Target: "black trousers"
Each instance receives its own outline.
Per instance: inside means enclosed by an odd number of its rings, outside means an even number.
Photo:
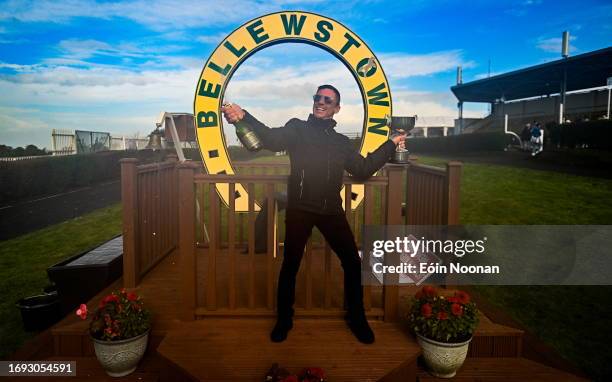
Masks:
[[[345,215],[323,215],[299,210],[289,209],[286,212],[286,228],[284,256],[279,278],[277,293],[277,311],[279,319],[287,319],[293,317],[294,312],[293,307],[295,299],[295,290],[296,278],[303,255],[306,243],[312,232],[312,227],[317,227],[339,258],[344,271],[344,289],[348,313],[352,316],[364,314],[363,301],[363,291],[361,283],[361,262],[353,234],[347,221]]]

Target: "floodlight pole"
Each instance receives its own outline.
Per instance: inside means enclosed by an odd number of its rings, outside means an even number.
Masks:
[[[610,89],[612,89],[612,87],[610,86],[608,86],[608,112],[606,114],[606,118],[609,119],[610,119]]]
[[[457,135],[463,133],[463,127],[464,123],[463,118],[463,101],[460,100],[458,103],[459,119],[459,130]],[[462,66],[458,66],[457,69],[456,84],[461,86],[462,82]]]
[[[564,31],[562,35],[562,55],[564,59],[563,66],[563,79],[561,87],[559,115],[559,124],[562,124],[564,121],[565,106],[566,102],[567,74],[567,60],[569,56],[569,44],[570,36],[568,31]]]
[[[566,66],[567,60],[567,56],[563,64],[563,79],[561,87],[560,107],[559,112],[559,124],[562,124],[564,121],[565,108],[566,100],[566,93],[567,71],[567,64]]]
[[[608,77],[607,80],[608,97],[607,108],[607,119],[610,120],[611,97],[612,83],[612,77]]]

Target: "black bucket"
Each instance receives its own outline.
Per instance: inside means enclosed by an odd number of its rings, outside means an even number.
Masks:
[[[49,284],[43,288],[43,293],[48,294],[53,294],[53,293],[57,294],[58,290],[57,286],[53,283],[52,283],[50,284]]]
[[[22,299],[17,302],[17,306],[20,310],[25,331],[40,331],[45,329],[58,322],[61,317],[60,310],[60,301],[57,293],[51,293],[42,295],[28,297]]]

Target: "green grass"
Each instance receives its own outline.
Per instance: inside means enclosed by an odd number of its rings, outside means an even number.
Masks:
[[[591,379],[603,381],[612,374],[612,367],[609,361],[612,354],[608,347],[612,340],[612,331],[609,326],[612,322],[612,308],[609,302],[612,298],[612,287],[608,286],[471,286],[480,296],[509,314],[513,319],[526,327],[530,332],[555,349],[558,353],[585,372]]]
[[[566,174],[503,166],[465,163],[461,180],[461,224],[544,225],[563,225],[610,224],[612,220],[612,184],[612,180],[592,178]],[[436,158],[420,157],[419,162],[432,165],[441,165],[445,162]]]
[[[43,287],[49,283],[46,272],[48,267],[60,261],[104,242],[121,232],[121,206],[117,204],[111,207],[100,209],[86,215],[9,240],[0,242],[0,287],[3,297],[0,303],[0,358],[4,358],[21,346],[26,339],[30,338],[34,335],[23,330],[19,309],[14,304],[21,298],[41,293]]]

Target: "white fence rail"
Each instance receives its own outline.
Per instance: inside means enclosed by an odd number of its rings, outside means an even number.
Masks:
[[[51,155],[39,155],[37,156],[30,156],[10,157],[0,157],[0,162],[11,162],[15,161],[33,159],[42,158],[51,157]]]

